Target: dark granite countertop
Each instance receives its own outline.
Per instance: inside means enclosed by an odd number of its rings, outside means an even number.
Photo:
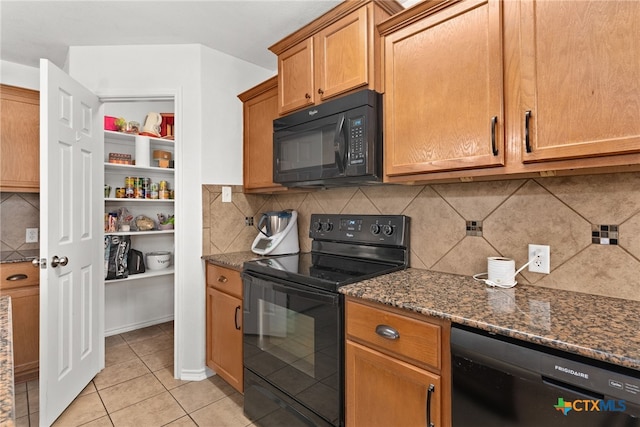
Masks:
[[[209,263],[241,271],[243,267],[243,262],[248,261],[264,258],[264,256],[258,255],[250,251],[244,251],[242,252],[228,253],[224,254],[208,255],[202,257],[202,259]]]
[[[34,250],[24,250],[20,252],[14,251],[0,251],[0,263],[10,263],[25,262],[29,262],[35,259],[39,258],[39,248]]]
[[[15,419],[14,390],[14,385],[12,345],[11,299],[7,296],[0,296],[0,426],[13,426]]]
[[[405,309],[500,334],[634,369],[640,370],[640,302],[574,292],[562,291],[530,285],[518,285],[511,289],[492,288],[470,277],[411,268],[342,287],[339,291],[346,295]]]
[[[511,289],[492,288],[470,277],[411,268],[342,287],[339,291],[346,295],[449,320],[454,323],[461,324],[558,349],[634,369],[640,369],[640,302],[567,291],[562,291],[531,285],[518,285]],[[208,262],[240,271],[244,262],[261,257],[248,251],[243,252],[205,256],[201,257]]]

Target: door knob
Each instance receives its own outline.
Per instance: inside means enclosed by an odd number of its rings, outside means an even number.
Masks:
[[[68,262],[68,258],[65,256],[59,258],[58,256],[53,256],[50,263],[51,267],[56,268],[54,267],[61,266],[66,266]]]

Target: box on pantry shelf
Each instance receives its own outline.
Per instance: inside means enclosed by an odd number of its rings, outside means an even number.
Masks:
[[[172,156],[171,152],[167,151],[159,150],[154,150],[153,153],[153,159],[158,162],[158,167],[164,168],[168,168],[170,166],[170,162],[172,158]]]
[[[108,162],[110,163],[119,164],[124,164],[129,165],[133,164],[132,157],[130,154],[118,153],[109,153],[109,158]]]
[[[174,135],[174,113],[159,113],[162,119],[160,127],[160,135],[165,138],[169,139],[173,139]]]
[[[115,131],[119,130],[118,129],[115,122],[116,122],[116,117],[110,116],[104,116],[104,130]]]

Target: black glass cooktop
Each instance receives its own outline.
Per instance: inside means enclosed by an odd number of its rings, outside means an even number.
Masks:
[[[403,265],[375,261],[370,259],[366,260],[316,253],[302,253],[293,255],[279,256],[244,262],[244,272],[255,272],[331,291],[336,291],[341,286],[402,269]]]

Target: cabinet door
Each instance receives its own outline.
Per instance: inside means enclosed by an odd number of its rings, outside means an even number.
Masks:
[[[286,188],[273,182],[273,120],[278,117],[278,99],[277,78],[275,77],[264,83],[263,91],[249,98],[242,97],[252,91],[246,92],[239,97],[243,100],[244,142],[243,188],[247,192],[251,192],[279,190],[286,190]]]
[[[343,18],[323,30],[315,36],[315,66],[317,82],[317,92],[322,100],[326,99],[357,87],[367,85],[369,65],[367,26],[367,7],[363,7]]]
[[[315,101],[313,57],[313,38],[310,37],[287,50],[278,56],[278,91],[279,95],[278,108],[279,113],[282,114],[313,104]]]
[[[243,379],[242,324],[242,300],[209,287],[207,292],[208,304],[208,313],[210,317],[211,335],[210,333],[211,368],[237,390],[243,392]]]
[[[523,150],[522,161],[527,162],[609,155],[634,152],[640,152],[640,122],[638,118],[640,93],[640,1],[555,1],[528,0],[521,3],[522,106],[521,110]]]
[[[0,147],[0,191],[38,192],[39,186],[39,92],[10,86],[0,85],[0,139],[2,143]]]
[[[15,289],[5,292],[12,298],[12,317],[13,331],[14,369],[16,382],[32,379],[38,377],[39,359],[39,286],[28,287]]]
[[[439,376],[350,341],[346,342],[346,423],[347,427],[368,426],[429,426],[430,421],[436,427],[441,426],[441,388]]]
[[[475,0],[455,4],[443,10],[427,16],[385,37],[385,176],[389,177],[441,171],[504,165],[504,144],[501,33],[501,2],[497,0]]]

